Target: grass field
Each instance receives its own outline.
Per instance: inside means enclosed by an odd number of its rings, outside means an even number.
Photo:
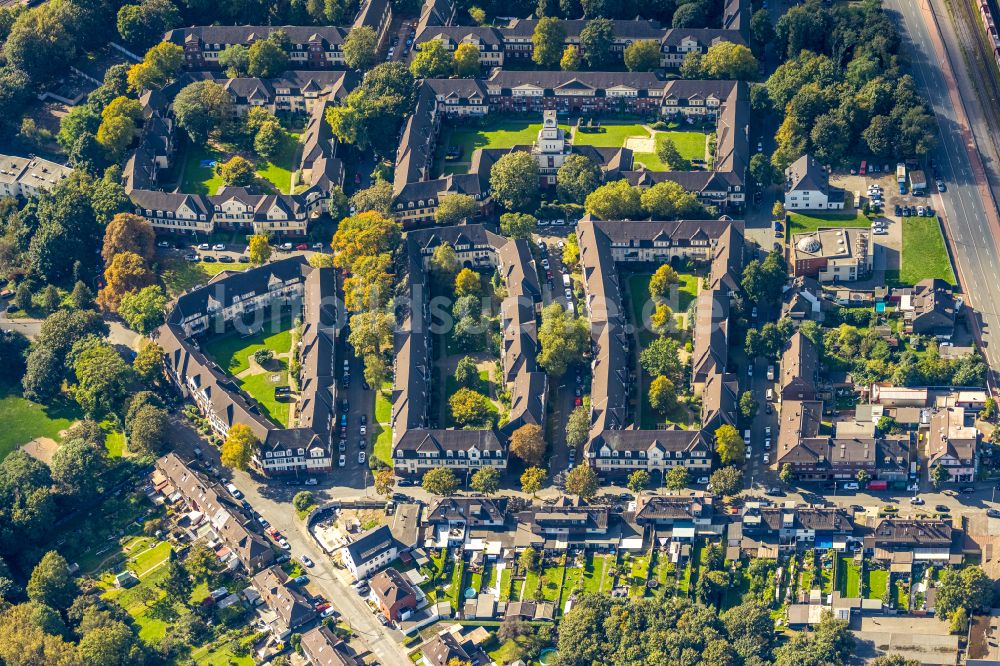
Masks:
[[[462,150],[457,162],[468,162],[474,150],[481,148],[510,148],[517,145],[530,145],[536,141],[542,123],[516,119],[509,119],[489,123],[489,127],[446,127],[439,142],[442,151],[449,146],[460,146]],[[568,132],[571,128],[564,123],[559,126]]]
[[[706,153],[706,134],[699,132],[656,132],[655,137],[657,149],[667,137],[672,140],[683,158],[690,160],[704,160]],[[635,160],[645,165],[647,169],[655,171],[664,171],[668,168],[659,158],[656,153],[636,153],[634,156]]]
[[[862,214],[817,214],[809,215],[801,213],[789,213],[789,234],[817,231],[821,227],[848,227],[855,228],[871,226],[871,221]]]
[[[171,257],[159,261],[159,272],[169,296],[176,296],[196,286],[205,284],[214,276],[226,270],[242,271],[247,268],[248,264],[213,262],[215,263],[195,262],[188,262],[179,257]]]
[[[545,568],[542,575],[543,579],[543,583],[541,589],[541,598],[550,601],[557,601],[562,586],[564,566],[551,566]]]
[[[655,308],[650,302],[649,284],[652,274],[635,273],[628,276],[627,280],[632,299],[631,317],[633,325],[643,325],[646,320],[643,316],[644,311],[649,317]],[[682,283],[677,286],[676,300],[668,304],[676,314],[682,314],[686,312],[691,303],[697,297],[702,277],[691,273],[678,273]],[[647,336],[646,343],[652,336]],[[649,331],[644,331],[649,335]]]
[[[232,156],[231,152],[208,145],[189,145],[184,158],[181,189],[185,192],[208,195],[216,194],[219,188],[224,185],[222,178],[216,173],[214,166],[201,165],[210,161],[218,163],[225,162]],[[290,134],[282,144],[274,161],[256,160],[256,174],[278,191],[285,193],[289,191],[291,183],[291,175],[294,168],[294,160],[299,143],[299,134]]]
[[[22,395],[19,386],[0,381],[0,422],[4,425],[0,432],[0,460],[6,457],[9,453],[32,439],[46,437],[59,441],[59,432],[66,429],[82,416],[77,405],[67,400],[59,399],[51,408],[25,399]]]
[[[957,284],[939,222],[936,217],[911,217],[903,219],[902,252],[900,274],[900,282],[905,285],[913,285],[924,279],[939,278],[953,285]]]

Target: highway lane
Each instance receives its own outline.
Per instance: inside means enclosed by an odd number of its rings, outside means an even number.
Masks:
[[[980,316],[983,351],[992,369],[1000,368],[1000,356],[990,343],[991,333],[1000,322],[1000,259],[982,195],[969,153],[969,133],[963,109],[957,108],[954,81],[945,69],[951,66],[946,55],[935,49],[936,35],[932,35],[928,24],[926,0],[916,3],[905,0],[886,0],[886,7],[899,17],[904,42],[909,43],[912,60],[912,72],[918,88],[934,111],[942,145],[934,155],[940,174],[949,185],[947,192],[933,195],[937,209],[941,212],[950,238],[953,255],[959,271],[959,279],[970,302]]]

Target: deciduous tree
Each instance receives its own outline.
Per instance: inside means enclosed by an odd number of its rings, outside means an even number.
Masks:
[[[438,207],[435,212],[435,220],[438,224],[447,225],[455,225],[465,219],[474,217],[478,212],[478,202],[470,195],[456,193],[442,196],[438,203]]]
[[[238,423],[230,427],[221,449],[221,460],[222,464],[233,469],[246,470],[252,456],[260,442],[249,426]]]
[[[582,499],[587,500],[591,499],[596,493],[599,487],[599,480],[596,473],[590,465],[586,464],[582,464],[567,472],[566,479],[565,489],[567,493],[576,495]]]
[[[101,254],[105,264],[109,264],[116,255],[123,252],[132,252],[147,261],[151,261],[155,254],[155,233],[150,223],[143,217],[129,213],[119,213],[112,218],[105,230]]]
[[[472,77],[478,75],[481,70],[479,49],[473,44],[469,43],[462,43],[455,49],[453,57],[453,66],[456,75],[460,77]]]
[[[255,168],[252,162],[241,156],[237,155],[225,162],[216,166],[216,171],[226,185],[239,186],[247,186],[253,183],[256,177]]]
[[[69,570],[69,566],[65,558],[55,551],[48,551],[41,559],[33,570],[26,587],[27,594],[32,601],[59,610],[68,609],[79,592],[77,585]]]
[[[534,496],[540,489],[545,480],[547,475],[544,469],[537,467],[529,467],[521,475],[520,480],[522,492]]]
[[[586,321],[570,316],[559,303],[552,303],[542,311],[542,323],[538,335],[541,351],[538,358],[539,364],[551,375],[558,377],[562,376],[570,365],[580,361],[589,344],[590,334]]]
[[[491,496],[499,490],[500,480],[500,472],[493,466],[481,468],[473,474],[470,484],[473,489],[487,496]]]
[[[349,67],[362,71],[368,70],[376,64],[378,58],[377,53],[378,39],[374,29],[369,26],[361,26],[352,29],[345,40],[342,48],[344,60]]]
[[[662,376],[657,376],[651,382],[649,388],[649,399],[651,407],[662,415],[667,413],[676,403],[676,390],[672,381],[666,377]]]
[[[444,467],[437,467],[426,472],[423,477],[422,486],[425,490],[435,495],[446,496],[452,495],[458,489],[459,481],[451,469]]]
[[[637,494],[648,488],[650,483],[650,474],[645,470],[636,470],[628,475],[627,486],[628,488]]]
[[[80,353],[74,364],[74,371],[78,382],[73,388],[73,396],[88,415],[100,417],[112,412],[122,404],[128,392],[128,387],[134,376],[131,369],[118,352],[109,345],[101,342]]]
[[[626,65],[630,71],[639,72],[648,72],[658,68],[660,65],[660,45],[657,41],[651,40],[639,40],[626,47],[624,54],[624,60]]]
[[[715,434],[715,440],[716,450],[723,464],[731,464],[742,465],[745,459],[745,443],[735,427],[725,424],[716,429]]]
[[[565,47],[560,58],[559,65],[560,69],[564,71],[578,71],[582,65],[582,58],[578,46],[570,45]]]
[[[738,467],[728,466],[717,470],[710,476],[710,482],[714,493],[724,496],[735,495],[742,489],[743,473]]]
[[[513,432],[510,439],[510,452],[518,457],[529,467],[539,467],[543,461],[546,448],[546,444],[542,428],[536,424],[529,423],[522,426]]]
[[[643,190],[640,199],[642,207],[652,218],[660,220],[685,219],[697,218],[703,214],[703,209],[697,197],[693,192],[689,192],[677,183],[670,181],[663,181]]]
[[[604,65],[610,60],[612,47],[614,40],[614,23],[608,18],[594,18],[589,21],[580,33],[580,43],[585,57],[591,68],[598,69]]]
[[[289,68],[289,56],[282,44],[279,33],[273,33],[266,39],[256,41],[249,47],[248,56],[248,72],[251,76],[263,78],[272,78]]]
[[[748,80],[755,77],[759,68],[759,64],[756,58],[747,46],[733,42],[721,42],[711,45],[702,58],[701,63],[703,71],[707,77],[715,79],[738,80]]]
[[[600,219],[611,220],[637,219],[643,216],[640,193],[625,180],[618,180],[606,184],[596,189],[587,196],[584,203],[586,212]]]
[[[560,61],[566,36],[566,32],[560,20],[553,17],[543,17],[537,21],[532,38],[533,46],[532,61],[546,69],[554,69]]]
[[[415,78],[438,78],[446,76],[451,73],[454,63],[453,57],[441,40],[432,39],[419,45],[417,52],[410,65],[410,70]]]
[[[485,395],[468,388],[460,388],[449,400],[450,411],[453,421],[460,427],[479,429],[486,429],[491,428],[496,417],[496,411],[493,405]]]
[[[269,261],[272,253],[272,249],[269,243],[269,237],[265,234],[254,234],[249,237],[247,253],[251,263],[255,265],[261,265]]]
[[[536,229],[537,221],[535,217],[529,214],[523,213],[505,213],[500,216],[500,228],[503,235],[511,239],[523,239],[527,240],[531,238]]]
[[[178,126],[186,132],[193,142],[200,144],[204,143],[210,134],[221,129],[224,122],[232,116],[233,102],[231,94],[222,85],[210,80],[193,82],[180,90],[174,99],[173,110]],[[258,41],[254,46],[265,43],[265,41]]]
[[[504,155],[492,165],[490,172],[490,187],[493,198],[509,211],[523,210],[534,203],[538,194],[539,180],[538,165],[535,159],[530,153],[515,151]]]
[[[583,155],[571,154],[557,171],[557,188],[560,198],[566,201],[579,204],[583,204],[589,194],[600,185],[602,177],[601,169],[594,161]]]
[[[156,283],[156,277],[148,268],[145,261],[138,255],[132,252],[125,251],[114,255],[104,272],[106,286],[98,294],[98,303],[104,310],[117,311],[123,297],[130,292],[136,291]]]
[[[139,290],[128,293],[122,297],[118,310],[118,313],[129,327],[144,335],[148,335],[164,322],[164,309],[168,299],[159,285],[150,285]]]
[[[662,140],[657,141],[657,155],[662,162],[667,166],[668,170],[675,171],[689,171],[691,166],[690,162],[681,155],[676,145],[672,139],[668,137],[663,137]]]

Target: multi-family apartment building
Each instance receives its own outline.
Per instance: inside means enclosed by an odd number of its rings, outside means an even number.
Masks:
[[[530,249],[524,241],[510,240],[489,231],[479,223],[412,231],[407,236],[406,245],[409,279],[409,308],[396,335],[394,363],[394,384],[392,418],[394,468],[397,474],[412,477],[439,466],[452,468],[458,475],[470,475],[483,466],[507,469],[507,440],[515,429],[526,424],[545,425],[547,378],[537,365],[537,306],[541,297],[540,283]],[[427,307],[429,299],[427,274],[434,251],[443,245],[452,246],[460,265],[475,268],[498,268],[507,288],[507,296],[501,304],[503,345],[502,360],[505,381],[511,392],[511,408],[508,422],[498,430],[452,430],[433,427],[429,418],[431,362],[431,327],[436,323]]]
[[[732,421],[734,405],[731,378],[727,377],[729,299],[739,288],[739,277],[743,263],[742,223],[723,221],[632,222],[612,221],[603,222],[584,219],[576,226],[584,278],[585,304],[591,328],[592,348],[591,429],[586,451],[587,462],[606,477],[621,478],[638,469],[649,471],[657,483],[672,466],[684,466],[695,479],[710,474],[712,462],[712,432],[705,430],[636,430],[628,408],[633,379],[630,375],[632,340],[628,332],[619,269],[625,266],[653,266],[683,258],[710,263],[707,289],[699,291],[692,358],[693,378],[696,391],[703,394],[703,410],[709,427]],[[709,383],[711,391],[701,391]]]
[[[336,382],[333,376],[336,330],[333,306],[336,290],[334,268],[313,268],[303,257],[293,257],[242,272],[235,272],[180,296],[167,314],[167,321],[158,331],[158,342],[164,350],[167,375],[181,395],[192,400],[206,418],[215,433],[224,438],[232,426],[238,423],[249,426],[260,442],[251,459],[252,468],[264,475],[310,474],[330,470],[332,465],[330,442],[336,401]],[[266,416],[257,402],[240,388],[236,381],[200,350],[198,342],[203,336],[231,331],[237,323],[250,327],[266,327],[279,313],[302,318],[302,343],[298,351],[301,368],[295,421],[287,427],[280,426]]]
[[[70,174],[72,168],[38,157],[23,157],[0,154],[0,197],[28,198],[37,196],[41,193],[49,191]]]
[[[416,110],[407,121],[397,153],[392,214],[407,227],[431,223],[441,197],[456,193],[470,195],[479,202],[481,211],[488,214],[492,205],[489,189],[490,170],[495,161],[510,151],[532,152],[541,167],[542,185],[553,186],[557,168],[570,153],[584,154],[601,166],[606,182],[624,178],[637,187],[648,187],[668,179],[695,193],[704,205],[731,212],[742,210],[746,200],[745,185],[750,154],[748,136],[749,94],[745,82],[665,80],[652,73],[527,71],[497,69],[487,79],[434,79],[424,81],[418,90]],[[555,118],[551,118],[532,145],[515,146],[509,149],[479,149],[469,156],[469,172],[435,177],[433,169],[441,123],[445,117],[483,116],[492,113],[539,113],[545,123],[552,111],[565,114],[593,114],[619,112],[713,120],[716,124],[716,149],[712,169],[677,172],[651,172],[635,160],[631,149],[572,146],[560,132]]]
[[[258,41],[267,39],[275,32],[283,32],[288,42],[287,56],[293,67],[299,69],[327,69],[344,66],[342,46],[348,30],[339,26],[236,26],[215,25],[173,29],[166,33],[163,40],[180,46],[184,49],[185,66],[191,70],[202,70],[220,68],[219,55],[229,46],[240,45],[248,48]]]

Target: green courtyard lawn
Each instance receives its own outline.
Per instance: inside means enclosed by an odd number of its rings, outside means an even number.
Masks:
[[[291,351],[291,320],[282,316],[276,330],[273,319],[265,323],[259,332],[245,337],[236,331],[209,338],[202,343],[203,350],[234,377],[241,387],[259,403],[268,416],[283,426],[288,427],[291,403],[275,399],[275,387],[288,385],[288,358],[280,356]],[[270,349],[276,357],[268,366],[252,374],[238,376],[251,368],[250,359],[255,352],[262,349]]]
[[[628,287],[632,298],[630,314],[634,325],[642,325],[645,320],[643,316],[644,312],[648,313],[647,317],[653,313],[654,306],[648,304],[651,300],[649,289],[649,283],[652,275],[647,273],[632,273],[627,278]],[[677,315],[685,314],[692,301],[696,299],[701,283],[702,277],[694,273],[678,272],[681,283],[677,285],[676,298],[673,303],[668,303]],[[641,329],[646,335],[646,342],[651,341],[651,333],[642,328]]]
[[[521,598],[527,600],[535,600],[541,598],[541,596],[538,591],[540,576],[538,572],[533,570],[526,571],[523,587],[522,596]]]
[[[261,406],[267,415],[282,426],[287,427],[289,423],[291,402],[279,400],[275,397],[275,388],[289,385],[287,360],[281,359],[273,362],[277,367],[262,374],[256,374],[237,380],[243,390],[253,397]]]
[[[159,272],[169,296],[173,297],[197,286],[206,284],[213,277],[226,270],[242,271],[248,268],[248,264],[212,262],[189,262],[178,256],[173,256],[159,260]]]
[[[197,649],[191,652],[190,657],[197,666],[254,666],[255,662],[251,656],[237,656],[232,653],[231,642],[226,636],[223,639]]]
[[[170,556],[172,549],[171,545],[165,541],[157,543],[150,539],[140,540],[141,545],[132,547],[129,551],[129,567],[135,574],[141,578],[155,568],[166,562]]]
[[[884,569],[872,569],[870,568],[865,571],[865,582],[866,598],[873,599],[880,599],[884,601],[888,599],[888,582],[889,572]]]
[[[377,424],[374,427],[378,429],[378,433],[375,439],[373,447],[373,455],[387,465],[392,466],[392,433],[390,428],[381,426]]]
[[[492,117],[480,126],[446,126],[439,141],[437,160],[439,165],[438,170],[446,173],[465,173],[473,152],[481,148],[510,148],[517,145],[531,145],[536,141],[538,132],[541,128],[541,123],[522,119],[497,119]],[[457,146],[461,148],[461,153],[454,162],[445,162],[443,158],[448,147]],[[568,132],[571,128],[564,123],[559,126]]]
[[[69,400],[59,399],[51,406],[44,406],[26,399],[22,396],[20,386],[6,382],[0,382],[0,423],[4,424],[0,432],[0,460],[22,445],[36,438],[44,437],[59,441],[59,432],[68,428],[82,416],[78,406]]]
[[[871,220],[862,214],[826,213],[807,214],[799,213],[789,213],[789,235],[796,233],[812,232],[825,227],[847,227],[858,228],[871,226]]]
[[[292,322],[288,317],[282,317],[277,327],[274,326],[275,320],[268,320],[257,333],[247,336],[234,331],[208,338],[201,343],[205,353],[213,357],[222,368],[231,374],[236,375],[250,368],[250,359],[255,352],[262,349],[270,349],[276,355],[289,352],[291,347],[291,334]]]
[[[599,129],[578,128],[573,137],[573,145],[585,145],[599,147],[623,147],[629,138],[636,137],[649,138],[649,132],[641,123],[615,121],[601,119]]]
[[[909,606],[909,595],[902,581],[898,579],[893,582],[893,587],[892,596],[896,609],[908,610]]]
[[[945,242],[938,219],[934,217],[911,217],[903,219],[902,238],[902,251],[900,275],[900,282],[905,285],[913,285],[925,279],[939,278],[955,286],[956,281]]]
[[[672,139],[682,158],[690,160],[705,160],[707,136],[704,132],[678,131],[663,132],[659,131],[654,133],[657,150],[667,138]],[[645,165],[647,169],[655,171],[665,171],[669,169],[660,159],[656,153],[634,153],[635,160]]]
[[[236,151],[209,145],[194,145],[189,142],[182,166],[181,191],[194,194],[213,195],[224,185],[222,178],[217,174],[211,162],[220,163],[227,161]],[[257,176],[263,181],[262,185],[283,193],[288,193],[291,186],[291,176],[295,166],[295,158],[299,145],[299,135],[294,133],[287,136],[273,162],[267,162],[261,159],[255,160]]]

